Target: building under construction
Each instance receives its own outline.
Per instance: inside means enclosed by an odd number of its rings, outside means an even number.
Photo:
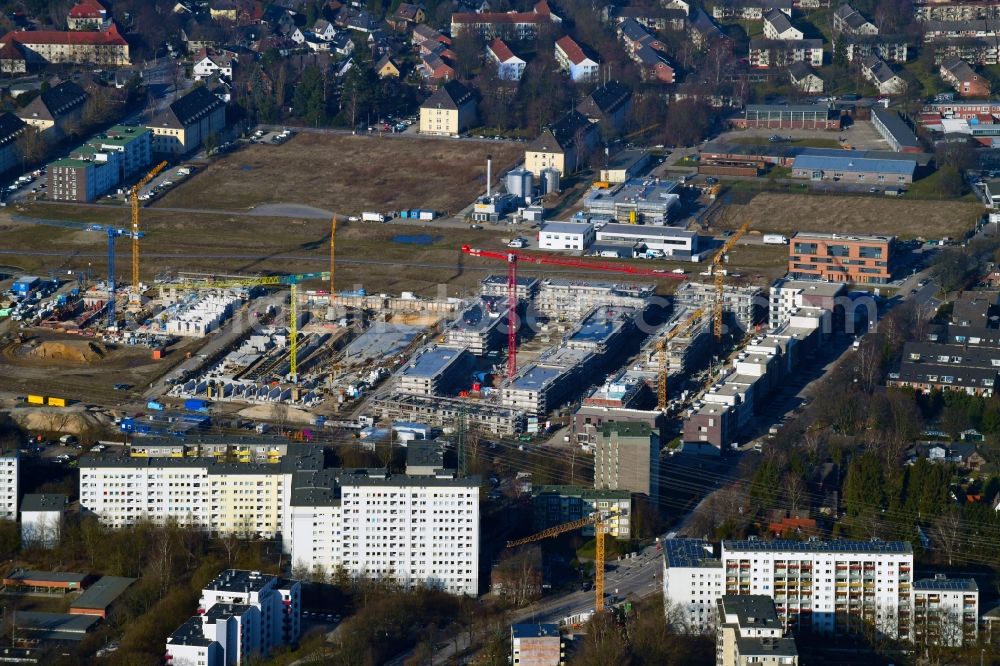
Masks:
[[[463,414],[467,428],[499,436],[512,436],[524,431],[526,427],[526,414],[520,410],[487,402],[458,398],[435,396],[420,396],[395,392],[372,400],[369,404],[381,419],[413,421],[444,428],[455,428]]]
[[[578,321],[594,308],[600,306],[632,307],[642,311],[649,305],[655,293],[655,285],[646,283],[618,282],[598,282],[574,280],[558,278],[546,278],[541,283],[535,301],[535,308],[539,313],[555,320]]]
[[[505,340],[503,325],[507,320],[507,299],[497,296],[483,296],[464,309],[456,320],[452,322],[445,332],[445,340],[448,345],[464,347],[477,356],[483,356],[499,347]]]
[[[753,330],[755,326],[764,316],[767,310],[767,301],[760,286],[738,286],[727,283],[724,290],[723,303],[724,323],[739,337]],[[716,290],[714,284],[690,281],[680,284],[674,295],[674,304],[677,309],[684,307],[691,309],[701,308],[711,311],[716,301]]]

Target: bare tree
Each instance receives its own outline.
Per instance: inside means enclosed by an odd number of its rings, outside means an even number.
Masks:
[[[856,355],[857,380],[862,390],[866,393],[871,394],[877,385],[880,375],[882,358],[881,353],[874,341],[867,341],[858,348]]]
[[[797,513],[803,504],[808,502],[807,497],[807,488],[800,475],[789,472],[784,476],[784,494],[789,510],[793,513]]]
[[[953,565],[953,558],[962,545],[962,526],[961,517],[957,508],[952,507],[935,520],[932,528],[932,532],[939,548],[945,553],[949,566]]]

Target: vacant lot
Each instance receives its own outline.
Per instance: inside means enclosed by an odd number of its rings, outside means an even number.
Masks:
[[[805,194],[759,193],[746,204],[731,206],[731,211],[717,217],[715,223],[719,229],[735,228],[750,218],[753,230],[789,234],[800,231],[894,235],[903,238],[939,238],[943,236],[961,237],[974,226],[983,210],[981,204],[951,201],[902,200],[869,196],[838,196]]]
[[[153,206],[242,211],[264,204],[283,203],[303,204],[346,215],[355,215],[365,210],[382,211],[417,208],[426,208],[454,214],[472,202],[474,197],[485,190],[486,155],[493,155],[493,179],[523,158],[523,146],[515,143],[487,143],[467,140],[303,134],[281,145],[249,145],[234,153],[224,156],[163,197]]]

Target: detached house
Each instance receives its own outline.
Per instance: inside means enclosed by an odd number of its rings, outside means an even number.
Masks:
[[[985,78],[976,73],[969,64],[957,57],[945,58],[940,67],[940,75],[944,81],[955,88],[956,92],[964,97],[979,98],[989,98],[991,91],[990,84]]]
[[[865,35],[877,35],[879,31],[876,25],[866,19],[863,15],[847,4],[843,4],[835,10],[832,16],[833,20],[833,29],[835,33],[842,34]]]
[[[335,26],[330,22],[324,19],[318,19],[313,26],[312,32],[318,39],[329,42],[333,40],[337,33]]]
[[[824,88],[824,81],[810,66],[803,62],[793,62],[788,68],[790,83],[797,89],[807,94],[823,93]]]
[[[560,65],[569,75],[573,82],[583,82],[595,80],[598,76],[600,64],[596,58],[589,55],[584,51],[583,47],[567,35],[560,38],[555,44],[555,58]]]
[[[526,147],[524,168],[538,177],[545,168],[553,168],[563,176],[573,173],[580,167],[583,160],[600,140],[599,126],[577,111],[571,111],[555,123],[545,128],[537,138]]]
[[[395,12],[387,19],[387,23],[395,30],[401,31],[406,30],[409,26],[423,23],[426,19],[426,14],[424,8],[419,5],[408,3],[401,3]]]
[[[204,51],[198,55],[200,59],[196,62],[193,68],[193,73],[195,80],[202,80],[217,75],[232,80],[233,76],[234,67],[237,62],[236,54],[228,53],[211,53]]]
[[[906,85],[905,81],[892,70],[890,66],[876,56],[870,56],[861,61],[861,72],[865,79],[873,83],[877,88],[879,93],[885,95],[902,93],[905,89]]]
[[[503,40],[497,38],[488,44],[486,51],[487,58],[497,66],[498,76],[501,80],[512,81],[519,81],[527,63],[522,59],[516,56]]]
[[[420,106],[420,134],[456,137],[477,123],[477,104],[473,92],[460,82],[452,80],[444,84]]]
[[[777,9],[771,9],[763,16],[763,31],[766,39],[777,40],[802,40],[804,36],[803,32],[793,26],[787,14]]]
[[[400,70],[396,63],[387,55],[381,58],[375,66],[375,70],[379,78],[388,78],[390,77],[399,78],[400,74]]]

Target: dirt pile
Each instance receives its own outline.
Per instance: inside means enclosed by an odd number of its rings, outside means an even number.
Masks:
[[[24,357],[60,362],[65,362],[81,364],[91,364],[100,361],[107,355],[108,351],[102,344],[91,341],[81,340],[79,341],[47,341],[34,344],[29,343],[24,353]]]
[[[93,413],[85,411],[73,411],[63,408],[57,409],[14,409],[11,413],[12,418],[22,427],[33,432],[56,432],[75,435],[79,436],[93,432],[108,425],[107,420]]]

